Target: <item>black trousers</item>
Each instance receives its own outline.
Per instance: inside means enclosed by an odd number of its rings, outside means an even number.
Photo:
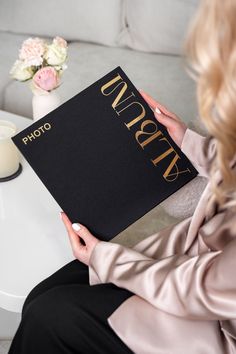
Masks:
[[[21,322],[13,339],[12,344],[9,350],[9,354],[41,354],[45,353],[52,354],[99,353],[108,354],[115,353],[119,354],[126,353],[133,353],[116,334],[109,325],[106,318],[126,299],[134,294],[126,289],[120,288],[111,283],[93,285],[89,286],[88,267],[79,261],[74,260],[63,267],[46,279],[38,284],[30,293],[26,299],[23,308]]]

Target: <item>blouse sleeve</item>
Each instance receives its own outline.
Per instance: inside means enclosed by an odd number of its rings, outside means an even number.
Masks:
[[[199,172],[199,176],[203,176],[209,178],[208,170],[207,169],[210,158],[215,154],[216,146],[216,139],[211,139],[208,147],[207,156],[205,156],[204,151],[204,145],[207,138],[201,135],[189,128],[187,128],[184,135],[182,142],[181,147],[182,152],[187,156],[193,165],[197,170]]]
[[[93,270],[102,283],[112,283],[120,287],[128,290],[141,297],[157,308],[171,314],[189,319],[204,320],[223,320],[236,318],[236,285],[235,281],[236,257],[236,240],[232,240],[222,251],[213,251],[194,256],[177,254],[159,259],[153,259],[144,254],[137,251],[115,243],[100,241],[95,247],[91,255],[89,265]]]
[[[188,217],[181,221],[177,221],[176,223],[169,225],[155,233],[143,239],[133,246],[132,249],[142,253],[151,258],[156,259],[167,257],[176,254],[183,254],[185,249],[186,239],[191,221],[193,216]]]

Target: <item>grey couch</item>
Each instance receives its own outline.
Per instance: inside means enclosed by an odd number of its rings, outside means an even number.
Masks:
[[[29,0],[1,0],[0,7],[0,41],[1,45],[0,68],[0,107],[8,111],[18,113],[31,118],[31,94],[28,85],[13,81],[9,77],[9,70],[17,56],[22,41],[30,36],[52,37],[58,35],[65,37],[69,42],[69,52],[68,69],[65,73],[63,83],[59,90],[63,100],[67,100],[98,78],[119,64],[128,74],[137,86],[144,89],[182,117],[186,122],[190,122],[196,117],[196,109],[193,83],[186,74],[181,54],[184,35],[189,19],[194,10],[196,0],[168,0],[164,2],[160,0],[101,0],[72,0],[65,2],[52,0],[48,1],[42,0],[39,7]]]

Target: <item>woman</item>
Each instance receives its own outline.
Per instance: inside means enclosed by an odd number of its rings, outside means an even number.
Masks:
[[[65,266],[33,289],[25,301],[21,322],[9,352],[18,354],[57,353],[138,353],[147,354],[154,353],[205,354],[236,353],[236,235],[236,30],[236,0],[203,0],[191,29],[187,43],[187,52],[197,83],[197,91],[200,116],[210,135],[204,138],[187,127],[178,117],[156,102],[147,94],[141,91],[142,95],[155,112],[156,119],[166,126],[171,136],[191,161],[202,176],[210,178],[193,215],[152,235],[130,248],[96,239],[84,225],[71,223],[67,216],[62,212],[62,219],[66,227],[76,260]]]

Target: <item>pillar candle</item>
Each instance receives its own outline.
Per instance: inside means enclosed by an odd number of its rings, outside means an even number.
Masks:
[[[0,178],[2,178],[10,176],[13,174],[18,170],[19,166],[20,159],[20,155],[18,150],[11,139],[11,137],[15,135],[17,130],[15,124],[9,121],[4,120],[0,120]]]

